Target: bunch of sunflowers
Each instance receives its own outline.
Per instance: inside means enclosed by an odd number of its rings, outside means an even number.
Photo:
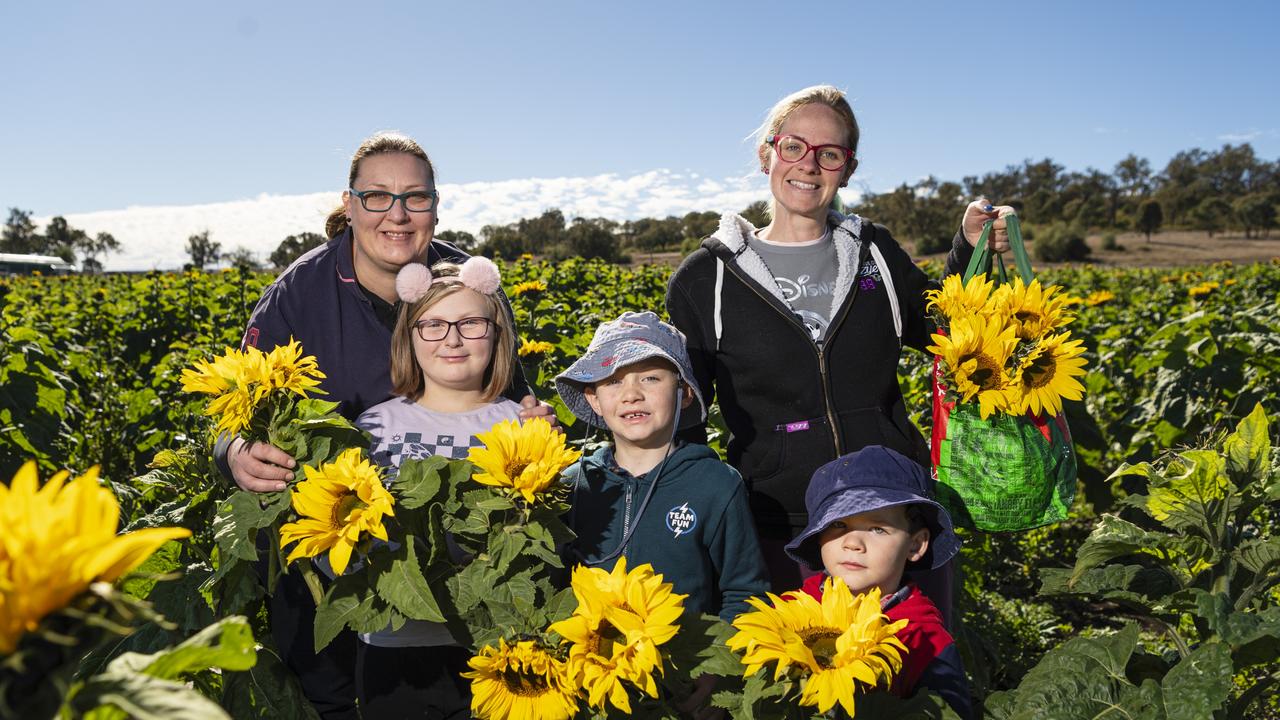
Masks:
[[[607,714],[611,708],[624,714],[632,715],[631,696],[657,698],[659,694],[656,678],[664,672],[663,646],[676,636],[685,596],[673,593],[670,585],[646,563],[628,571],[623,556],[611,571],[580,566],[573,571],[571,588],[578,605],[569,617],[553,623],[543,633],[514,639],[499,638],[496,645],[486,645],[469,662],[473,671],[464,675],[472,680],[472,710],[476,717],[494,720],[513,718],[544,718],[548,720],[566,720],[577,715],[581,703],[597,713]]]
[[[198,361],[193,369],[185,369],[182,374],[182,389],[187,392],[195,392],[213,396],[204,411],[205,415],[218,418],[214,432],[234,435],[255,428],[254,418],[269,419],[272,413],[262,411],[292,394],[304,398],[311,394],[323,394],[317,385],[326,376],[319,370],[314,356],[302,356],[302,347],[292,339],[287,345],[278,346],[268,353],[251,346],[242,351],[228,348],[222,356],[212,361]]]
[[[947,277],[941,289],[927,292],[928,306],[940,331],[932,335],[933,343],[927,350],[938,356],[942,383],[950,397],[961,403],[978,403],[982,420],[997,412],[1016,416],[1028,414],[1052,416],[1060,413],[1063,399],[1079,399],[1085,390],[1077,378],[1085,374],[1084,346],[1064,328],[1075,318],[1068,308],[1074,303],[1058,286],[1042,287],[1037,279],[1025,284],[1021,278],[998,286],[981,273],[964,282],[959,274]]]

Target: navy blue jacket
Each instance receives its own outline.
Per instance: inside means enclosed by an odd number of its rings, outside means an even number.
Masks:
[[[570,522],[578,536],[577,551],[590,564],[613,553],[632,524],[637,525],[624,551],[628,569],[648,562],[679,593],[688,595],[684,602],[685,615],[716,614],[728,621],[748,608],[745,599],[766,593],[769,583],[740,475],[704,445],[684,444],[667,459],[644,513],[639,510],[657,468],[638,479],[617,466],[610,447],[604,447],[566,471],[565,482],[575,485]],[[600,566],[612,570],[617,560],[609,560]]]

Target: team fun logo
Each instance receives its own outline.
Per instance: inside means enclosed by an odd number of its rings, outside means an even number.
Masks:
[[[674,537],[676,538],[691,531],[697,525],[697,517],[696,513],[693,509],[689,508],[687,502],[679,506],[675,507],[668,511],[667,516],[667,528],[674,533]]]

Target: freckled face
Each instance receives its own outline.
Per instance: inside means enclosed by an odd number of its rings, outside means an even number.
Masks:
[[[912,533],[904,506],[893,506],[848,516],[836,520],[819,534],[821,558],[825,568],[830,575],[843,579],[854,593],[866,592],[873,587],[879,587],[883,595],[898,591],[906,562],[922,558],[928,549],[929,531],[925,528]]]

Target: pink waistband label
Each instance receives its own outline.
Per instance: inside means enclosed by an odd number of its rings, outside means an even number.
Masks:
[[[785,429],[787,433],[789,433],[806,430],[810,429],[809,421],[805,420],[786,424]]]

